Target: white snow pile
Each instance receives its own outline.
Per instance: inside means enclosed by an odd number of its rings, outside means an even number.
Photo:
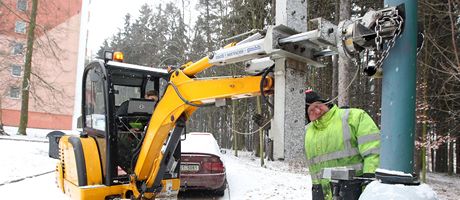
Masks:
[[[378,181],[373,181],[368,185],[363,193],[360,197],[360,200],[438,200],[436,193],[426,184],[421,184],[417,186],[408,186],[400,184],[385,184]]]

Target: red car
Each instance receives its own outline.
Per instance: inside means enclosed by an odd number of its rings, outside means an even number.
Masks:
[[[181,189],[186,191],[191,190],[212,190],[216,195],[223,196],[227,185],[226,178],[226,172],[224,164],[221,159],[221,153],[220,148],[212,134],[210,133],[191,132],[186,135],[186,139],[181,142],[181,160],[180,173]]]

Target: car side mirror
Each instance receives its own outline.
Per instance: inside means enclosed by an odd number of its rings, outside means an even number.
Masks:
[[[226,150],[225,149],[221,149],[220,151],[222,154],[226,154]]]

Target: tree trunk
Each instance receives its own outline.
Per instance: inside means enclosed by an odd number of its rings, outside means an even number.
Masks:
[[[33,46],[35,38],[35,34],[34,32],[36,25],[37,8],[38,0],[32,0],[32,8],[30,17],[30,21],[27,33],[27,45],[26,58],[24,68],[24,72],[22,84],[21,107],[20,126],[19,124],[18,134],[22,135],[26,135],[26,131],[28,120],[29,95],[30,85],[30,79],[32,60],[33,50]]]
[[[425,183],[426,183],[427,164],[427,148],[430,146],[428,145],[426,146],[422,146],[421,149],[421,172],[422,182]],[[422,140],[423,142],[427,140],[427,125],[425,122],[422,126]],[[426,112],[425,110],[424,112]]]
[[[332,88],[331,99],[337,97],[338,95],[338,75],[339,69],[338,61],[339,59],[337,55],[333,55],[332,58]]]
[[[420,150],[418,150],[418,149],[414,151],[414,158],[413,156],[414,164],[414,168],[413,166],[414,172],[417,176],[418,177],[420,177],[420,174],[422,170],[422,162],[423,164],[422,155],[422,151],[420,151],[424,148],[422,146]],[[416,138],[421,137],[421,131],[417,131],[417,133]]]
[[[341,58],[339,57],[338,61],[339,65],[338,72],[338,95],[339,93],[338,104],[340,106],[350,106],[349,92],[346,87],[350,84],[350,70],[351,64],[350,60]],[[340,0],[340,21],[348,19],[351,17],[351,0]]]
[[[435,172],[447,173],[447,165],[448,161],[447,152],[447,143],[440,145],[438,149],[436,151],[435,169]]]
[[[211,109],[209,109],[206,115],[207,115],[207,120],[208,120],[206,124],[207,124],[207,128],[206,132],[208,132],[214,135],[216,134],[215,131],[214,127],[213,126],[213,115],[212,115],[213,113]]]
[[[271,24],[275,24],[276,7],[276,0],[271,0],[271,9],[270,11],[272,20],[271,18]]]
[[[456,150],[455,148],[456,154],[456,159],[457,157],[456,162],[456,174],[459,174],[460,172],[460,161],[459,157],[460,153],[460,139],[457,138],[456,143]]]
[[[0,135],[8,135],[4,130],[3,126],[2,113],[2,108],[1,104],[2,102],[2,98],[0,95]]]
[[[429,171],[432,172],[436,171],[435,170],[435,150],[431,148],[431,144],[427,146],[429,146],[428,152],[429,151],[430,164],[429,168],[430,167]]]
[[[257,132],[259,133],[259,137],[255,137],[258,138],[256,144],[258,143],[258,148],[256,148],[258,153],[257,155],[260,156],[261,167],[262,166],[264,165],[264,136],[263,129],[261,129]],[[256,100],[257,102],[257,112],[259,115],[263,115],[262,114],[261,98],[259,95]],[[262,127],[257,127],[260,128]]]
[[[236,112],[235,114],[237,103],[236,101],[232,101],[232,123],[231,127],[233,136],[233,143],[234,155],[237,156],[238,156],[238,134],[234,131],[236,128]]]
[[[331,95],[331,99],[332,99],[338,96],[338,80],[339,66],[338,62],[339,60],[339,56],[337,55],[333,55],[331,59],[332,61],[332,82],[331,91],[332,89]],[[335,0],[335,11],[334,20],[335,24],[337,24],[341,21],[339,21],[340,17],[340,0]]]
[[[454,161],[453,163],[454,152],[453,150],[454,144],[452,140],[449,140],[448,145],[448,175],[453,175],[454,165],[453,167]]]
[[[427,158],[429,158],[427,154],[431,151],[430,143],[427,143],[430,139],[428,135],[428,113],[427,109],[423,108],[422,113],[422,129],[421,134],[422,142],[426,142],[426,146],[422,147],[421,152],[421,161],[422,159],[421,168],[421,172],[422,182],[426,183],[426,175],[428,166]],[[428,90],[427,86],[428,84],[428,69],[427,67],[423,65],[422,72],[422,82],[423,80],[422,89],[422,97],[423,101],[422,104],[423,106],[428,105],[428,98],[427,94]],[[425,63],[428,63],[429,58],[427,48],[425,48],[424,56],[423,59]]]
[[[253,141],[253,149],[256,157],[259,157],[260,155],[260,139],[261,131],[258,131],[260,132],[254,134]],[[259,128],[256,124],[255,126],[254,124],[253,129],[257,129]],[[257,98],[259,98],[258,96]]]

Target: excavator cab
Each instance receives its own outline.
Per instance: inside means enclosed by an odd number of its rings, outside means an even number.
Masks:
[[[56,168],[57,174],[57,181],[59,188],[73,198],[80,199],[105,199],[128,198],[133,195],[130,186],[136,161],[151,117],[169,79],[169,74],[167,70],[124,63],[106,59],[93,61],[87,65],[84,71],[82,81],[82,116],[80,120],[82,130],[80,136],[66,135],[62,136],[59,141],[59,148],[55,148],[56,159],[61,159]],[[155,100],[144,98],[147,92],[153,92],[158,96]],[[179,172],[179,165],[175,171]],[[180,147],[178,151],[180,156]]]
[[[95,139],[99,153],[104,181],[106,185],[129,182],[128,174],[132,174],[136,158],[136,151],[138,151],[148,123],[158,100],[152,100],[144,99],[145,93],[149,91],[154,91],[158,94],[160,90],[160,84],[166,85],[168,74],[166,70],[135,65],[112,61],[105,62],[97,61],[89,64],[84,71],[83,80],[82,117],[83,135]]]

